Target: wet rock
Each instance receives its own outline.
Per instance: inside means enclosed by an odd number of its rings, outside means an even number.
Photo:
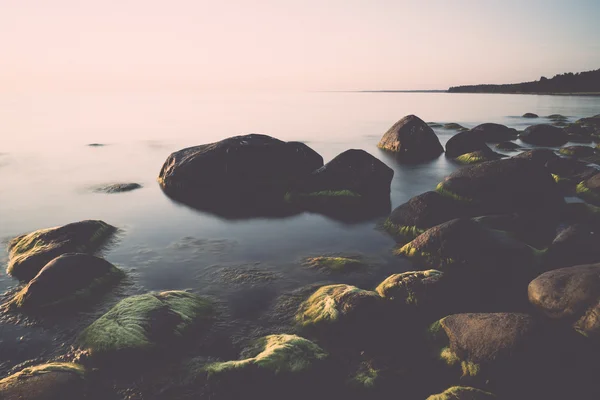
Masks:
[[[577,195],[586,201],[595,205],[600,205],[600,172],[591,177],[579,183],[576,188]]]
[[[0,381],[0,397],[4,400],[76,400],[87,398],[89,393],[86,386],[85,377],[86,372],[84,368],[78,364],[68,363],[49,363],[26,368],[1,380]]]
[[[530,302],[543,313],[550,318],[563,321],[567,324],[571,324],[575,330],[587,337],[594,338],[600,337],[600,265],[595,263],[590,265],[581,265],[549,271],[539,276],[529,284],[528,293]]]
[[[509,233],[518,240],[522,241],[535,248],[542,249],[547,248],[556,236],[556,229],[561,217],[549,218],[543,214],[539,215],[534,213],[525,213],[523,214],[514,213],[510,214],[497,214],[475,217],[471,219],[489,228]]]
[[[573,158],[559,158],[549,161],[546,165],[546,169],[551,172],[561,191],[566,195],[574,195],[576,187],[581,181],[586,180],[598,173],[598,169],[591,166],[588,166],[586,162],[580,161]]]
[[[370,329],[369,324],[378,313],[378,309],[383,300],[376,292],[363,290],[353,286],[342,284],[333,285],[323,286],[316,291],[304,302],[300,306],[296,315],[296,321],[303,329],[322,335],[333,337],[346,329],[351,329],[352,335],[358,335],[359,330]]]
[[[565,121],[569,119],[567,117],[560,114],[552,114],[546,117],[547,118],[553,121]]]
[[[407,115],[391,127],[383,136],[378,145],[379,148],[396,153],[400,158],[410,162],[421,162],[430,160],[437,157],[443,153],[443,148],[433,130],[423,121],[415,115]]]
[[[584,144],[588,143],[592,143],[592,138],[589,136],[578,134],[572,133],[568,133],[568,140],[569,142],[580,143],[584,143]]]
[[[164,192],[172,198],[199,209],[216,210],[225,213],[233,210],[266,211],[282,207],[284,193],[292,187],[297,180],[306,176],[323,165],[322,157],[303,143],[295,142],[284,142],[266,135],[251,134],[228,138],[218,142],[188,148],[172,153],[165,162],[159,174],[158,181]]]
[[[475,164],[483,162],[497,160],[508,156],[501,154],[497,153],[490,150],[489,151],[485,150],[480,150],[478,151],[469,153],[456,157],[456,161],[462,164]]]
[[[432,128],[442,128],[443,126],[442,124],[435,122],[427,122],[427,125]]]
[[[449,220],[468,215],[469,209],[464,204],[449,197],[443,196],[436,192],[430,191],[414,197],[407,202],[394,209],[390,215],[384,223],[384,229],[391,234],[400,238],[411,240],[422,233],[426,230]]]
[[[566,147],[559,148],[559,153],[566,156],[578,158],[587,157],[591,156],[595,154],[595,149],[591,147],[587,146],[570,146]]]
[[[530,315],[515,313],[469,313],[450,315],[433,324],[428,330],[432,338],[432,345],[440,360],[444,362],[448,367],[460,370],[464,379],[477,380],[497,379],[500,375],[513,373],[526,365],[530,366],[535,359],[539,329],[534,319]]]
[[[575,224],[567,227],[558,234],[548,249],[545,259],[546,268],[554,268],[567,267],[575,265],[586,264],[600,262],[600,231],[597,231],[592,225],[584,224]]]
[[[532,161],[537,164],[541,166],[545,166],[550,161],[555,160],[559,158],[552,150],[548,149],[535,149],[531,150],[528,150],[521,153],[512,158],[524,159]]]
[[[537,114],[531,113],[526,113],[521,116],[524,118],[538,118],[539,116]]]
[[[478,389],[470,387],[458,386],[453,386],[441,393],[432,395],[427,398],[427,400],[487,400],[496,399],[496,396],[488,392]]]
[[[130,297],[123,300],[85,329],[77,338],[77,344],[92,362],[113,364],[134,362],[139,361],[165,351],[172,352],[175,347],[188,337],[192,330],[208,328],[213,319],[214,313],[212,304],[208,300],[193,294],[181,291],[167,291],[165,292],[155,292]]]
[[[411,308],[420,312],[430,311],[436,307],[440,307],[440,302],[444,302],[447,288],[443,281],[444,273],[436,270],[426,270],[424,271],[414,271],[391,275],[378,285],[375,290],[379,295],[398,308],[404,310]]]
[[[508,159],[481,163],[459,169],[447,177],[437,186],[436,191],[441,194],[462,202],[476,210],[478,215],[497,213],[528,212],[546,212],[553,213],[564,205],[564,201],[554,180],[548,171],[543,167],[534,162],[527,160],[513,157]]]
[[[345,273],[363,270],[369,266],[359,259],[346,257],[320,256],[318,257],[310,257],[305,260],[305,264],[310,267],[328,272],[339,273]]]
[[[575,124],[579,125],[583,127],[587,128],[590,133],[596,135],[600,133],[600,115],[596,115],[592,117],[582,118],[576,121]]]
[[[115,184],[104,185],[94,188],[94,192],[103,193],[119,193],[132,191],[137,189],[142,188],[142,185],[135,183],[117,183]]]
[[[85,220],[53,228],[43,229],[27,234],[19,236],[11,240],[8,245],[9,259],[7,273],[21,280],[28,280],[32,278],[49,262],[62,254],[75,252],[92,254],[101,249],[116,232],[116,228],[102,221],[96,220]]]
[[[495,147],[500,150],[507,151],[514,151],[519,149],[522,147],[511,141],[504,141],[502,142],[497,143]]]
[[[497,142],[508,141],[516,139],[518,135],[516,129],[510,128],[504,125],[493,123],[485,123],[477,126],[471,129],[471,131],[478,135],[486,142]]]
[[[478,151],[484,151],[493,152],[486,144],[483,138],[478,134],[471,131],[467,131],[458,133],[450,138],[446,144],[446,157],[455,158],[461,156],[461,155]]]
[[[36,276],[20,291],[16,294],[10,302],[11,306],[24,309],[39,310],[84,300],[101,291],[123,277],[124,273],[106,260],[86,254],[74,253],[67,253],[56,258],[44,266]]]
[[[464,131],[462,130],[468,130],[468,129],[461,125],[456,123],[447,123],[443,125],[444,130],[445,129],[452,130]]]
[[[568,137],[565,131],[558,127],[546,124],[540,124],[538,125],[532,125],[525,129],[525,131],[520,134],[519,138],[524,142],[535,145],[555,147],[564,145],[568,141]]]

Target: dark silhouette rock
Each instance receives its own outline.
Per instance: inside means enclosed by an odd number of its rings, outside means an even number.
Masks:
[[[581,265],[553,270],[540,275],[529,284],[528,293],[530,302],[543,313],[550,318],[563,321],[567,324],[572,325],[576,331],[590,338],[598,338],[600,334],[600,264],[591,264],[589,265]]]
[[[517,129],[509,128],[504,125],[493,123],[486,123],[476,126],[470,130],[481,136],[482,139],[486,142],[496,142],[509,141],[517,138],[518,134],[516,130]]]
[[[538,125],[533,125],[525,129],[525,131],[520,134],[519,138],[524,142],[535,145],[555,147],[564,145],[568,140],[568,136],[564,130],[555,126],[544,124],[540,124]]]
[[[556,237],[548,249],[545,258],[545,267],[548,269],[567,267],[575,265],[587,264],[600,262],[600,232],[589,224],[575,224],[564,228]]]
[[[552,150],[548,149],[534,149],[532,150],[528,150],[521,153],[512,158],[524,159],[529,160],[543,167],[545,167],[548,162],[552,160],[555,160],[559,158]]]
[[[493,152],[487,145],[482,137],[478,134],[471,131],[467,131],[458,133],[449,139],[446,144],[446,157],[455,158],[465,154],[480,151]]]
[[[135,183],[117,183],[115,184],[111,184],[99,186],[94,188],[94,192],[103,193],[119,193],[131,191],[142,188],[142,185]]]
[[[577,195],[583,199],[588,202],[596,205],[600,205],[600,173],[596,173],[591,177],[579,183],[576,188]]]
[[[383,136],[378,145],[379,148],[396,153],[398,157],[409,162],[418,162],[427,161],[437,157],[443,153],[443,148],[438,139],[435,133],[426,123],[416,116],[412,115],[408,115],[392,126]]]
[[[473,152],[464,154],[459,156],[455,158],[455,161],[462,164],[475,164],[490,161],[497,160],[508,156],[501,154],[495,152],[491,150],[480,150]]]
[[[452,130],[463,131],[468,130],[468,129],[461,125],[456,123],[447,123],[443,125],[444,130],[445,129]]]
[[[509,141],[504,141],[496,144],[496,148],[500,150],[507,151],[515,151],[522,148],[520,146],[513,142]]]
[[[44,266],[38,274],[20,291],[14,296],[10,303],[13,306],[23,309],[38,311],[44,309],[78,301],[85,300],[97,292],[103,290],[107,286],[121,279],[125,274],[106,260],[88,254],[72,253],[67,253],[56,258]]]
[[[526,113],[521,116],[524,118],[538,118],[539,116],[537,114],[531,113]]]
[[[323,165],[322,157],[303,143],[295,142],[284,142],[266,135],[251,134],[249,135],[232,137],[219,142],[187,148],[173,153],[168,157],[161,170],[158,180],[165,193],[174,199],[197,208],[233,210],[276,209],[282,206],[284,194],[301,178],[305,177]]]
[[[569,146],[567,147],[563,147],[559,149],[559,153],[566,156],[578,158],[588,157],[595,154],[595,149],[591,147],[587,146]]]
[[[9,255],[9,261],[7,269],[7,273],[21,280],[28,280],[32,278],[49,262],[62,254],[75,252],[93,254],[102,248],[117,231],[115,227],[98,220],[85,220],[58,227],[39,230],[31,233],[19,236],[11,240],[8,245]]]

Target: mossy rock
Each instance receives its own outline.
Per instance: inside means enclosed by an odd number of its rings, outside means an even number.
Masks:
[[[86,254],[76,253],[66,253],[52,260],[21,290],[16,294],[10,302],[11,306],[22,309],[37,311],[79,301],[86,300],[95,294],[101,292],[107,287],[124,277],[124,273],[106,260]]]
[[[600,205],[600,173],[599,173],[585,180],[580,182],[576,187],[576,191],[578,196],[584,200],[595,205]]]
[[[363,270],[369,266],[359,259],[346,257],[322,256],[310,257],[305,260],[305,264],[309,267],[329,272],[340,273],[345,273]]]
[[[485,400],[496,399],[496,396],[491,393],[478,389],[470,387],[460,386],[453,386],[441,393],[432,395],[427,398],[427,400]]]
[[[471,131],[464,131],[456,134],[449,139],[446,144],[446,157],[453,158],[459,157],[461,155],[479,151],[487,151],[492,152],[492,150],[488,147],[481,134]]]
[[[535,162],[525,159],[514,157],[509,159],[485,162],[461,168],[444,179],[436,188],[437,192],[469,205],[477,215],[500,213],[527,212],[546,212],[553,215],[564,205],[564,199],[550,173],[542,166]]]
[[[467,313],[447,316],[431,325],[428,331],[433,354],[448,367],[458,372],[463,379],[484,381],[497,378],[501,375],[509,374],[536,359],[538,347],[536,342],[540,336],[541,331],[534,318],[526,314],[514,313]]]
[[[558,269],[546,272],[537,277],[529,284],[528,291],[529,300],[535,307],[547,316],[553,319],[563,321],[568,325],[572,325],[575,330],[585,336],[597,340],[600,336],[600,264],[589,264]]]
[[[337,284],[321,287],[304,302],[300,306],[296,315],[296,321],[302,329],[327,335],[333,332],[351,327],[358,328],[363,327],[368,329],[369,322],[377,315],[380,310],[383,300],[376,292],[364,290],[351,285]]]
[[[522,148],[521,147],[521,146],[513,142],[509,141],[504,141],[496,144],[495,146],[498,150],[507,151],[515,151]]]
[[[380,149],[392,152],[403,161],[412,162],[424,162],[439,157],[443,152],[443,148],[437,136],[430,126],[418,117],[414,115],[408,115],[397,122],[384,134],[378,145]]]
[[[475,164],[488,161],[497,160],[507,156],[491,151],[480,150],[473,152],[464,154],[459,156],[454,159],[461,164]]]
[[[114,184],[102,185],[94,188],[94,192],[111,194],[114,193],[120,193],[127,192],[142,188],[142,185],[135,183],[116,183]]]
[[[521,116],[524,118],[538,118],[539,116],[537,114],[533,113],[526,113]]]
[[[591,156],[595,154],[595,149],[591,147],[587,146],[570,146],[564,147],[559,149],[559,153],[566,156],[579,158]]]
[[[101,249],[118,229],[102,221],[96,220],[86,220],[59,227],[44,229],[16,237],[10,241],[8,246],[9,258],[7,273],[21,280],[31,280],[48,262],[61,255],[67,253],[85,253],[92,254]]]
[[[197,295],[181,291],[168,291],[164,292],[154,292],[130,297],[123,300],[85,329],[77,339],[77,344],[89,358],[103,362],[135,361],[178,344],[193,330],[198,329],[202,330],[207,328],[213,320],[214,312],[211,302]]]
[[[430,308],[444,298],[445,288],[443,278],[445,273],[435,270],[427,270],[423,271],[414,271],[391,275],[379,284],[375,290],[379,295],[395,305],[403,309],[410,308],[426,309]]]
[[[469,209],[461,202],[433,191],[429,191],[412,198],[407,202],[394,209],[383,225],[384,230],[402,241],[410,241],[430,228],[452,219],[469,215]]]
[[[49,363],[26,368],[1,380],[0,381],[0,397],[4,400],[77,400],[88,398],[88,390],[85,379],[86,371],[81,365],[72,363],[56,363]]]

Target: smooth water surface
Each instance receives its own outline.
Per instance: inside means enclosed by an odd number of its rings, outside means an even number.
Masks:
[[[531,124],[547,122],[546,118],[526,119],[519,117],[526,112],[547,115],[559,112],[572,120],[600,113],[600,97],[425,93],[230,93],[141,92],[137,93],[53,93],[0,95],[0,239],[3,243],[0,258],[3,271],[7,262],[6,241],[19,234],[85,219],[101,219],[121,229],[118,242],[103,255],[128,273],[128,280],[96,304],[79,313],[56,320],[16,324],[5,318],[0,323],[0,375],[19,363],[39,357],[43,360],[67,351],[76,332],[124,296],[155,290],[184,289],[211,296],[223,306],[231,325],[232,334],[240,337],[275,328],[262,318],[281,295],[315,282],[346,282],[370,289],[390,273],[408,270],[409,263],[392,255],[394,240],[376,228],[380,219],[351,224],[308,213],[283,218],[227,219],[170,201],[161,191],[155,179],[165,159],[172,152],[188,146],[208,143],[239,134],[263,133],[285,140],[303,141],[323,156],[326,162],[347,148],[365,149],[395,170],[391,194],[392,207],[396,207],[411,197],[431,189],[458,166],[442,157],[420,165],[402,165],[375,147],[381,136],[392,124],[407,114],[415,114],[426,121],[457,122],[469,128],[484,122],[495,122],[522,129]],[[305,256],[343,254],[363,256],[372,266],[369,271],[345,276],[328,275],[301,265]],[[92,191],[99,184],[136,181],[144,187],[129,193],[103,194]],[[4,273],[0,276],[0,293],[16,289],[19,283]],[[456,132],[437,128],[442,145]],[[105,144],[90,148],[89,143]]]

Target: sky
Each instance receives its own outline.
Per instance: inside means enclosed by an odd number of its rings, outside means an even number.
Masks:
[[[446,0],[72,0],[0,0],[0,91],[54,89],[94,90],[149,89],[222,90],[315,90],[442,89],[461,84],[522,82],[566,72],[600,69],[600,0]]]

